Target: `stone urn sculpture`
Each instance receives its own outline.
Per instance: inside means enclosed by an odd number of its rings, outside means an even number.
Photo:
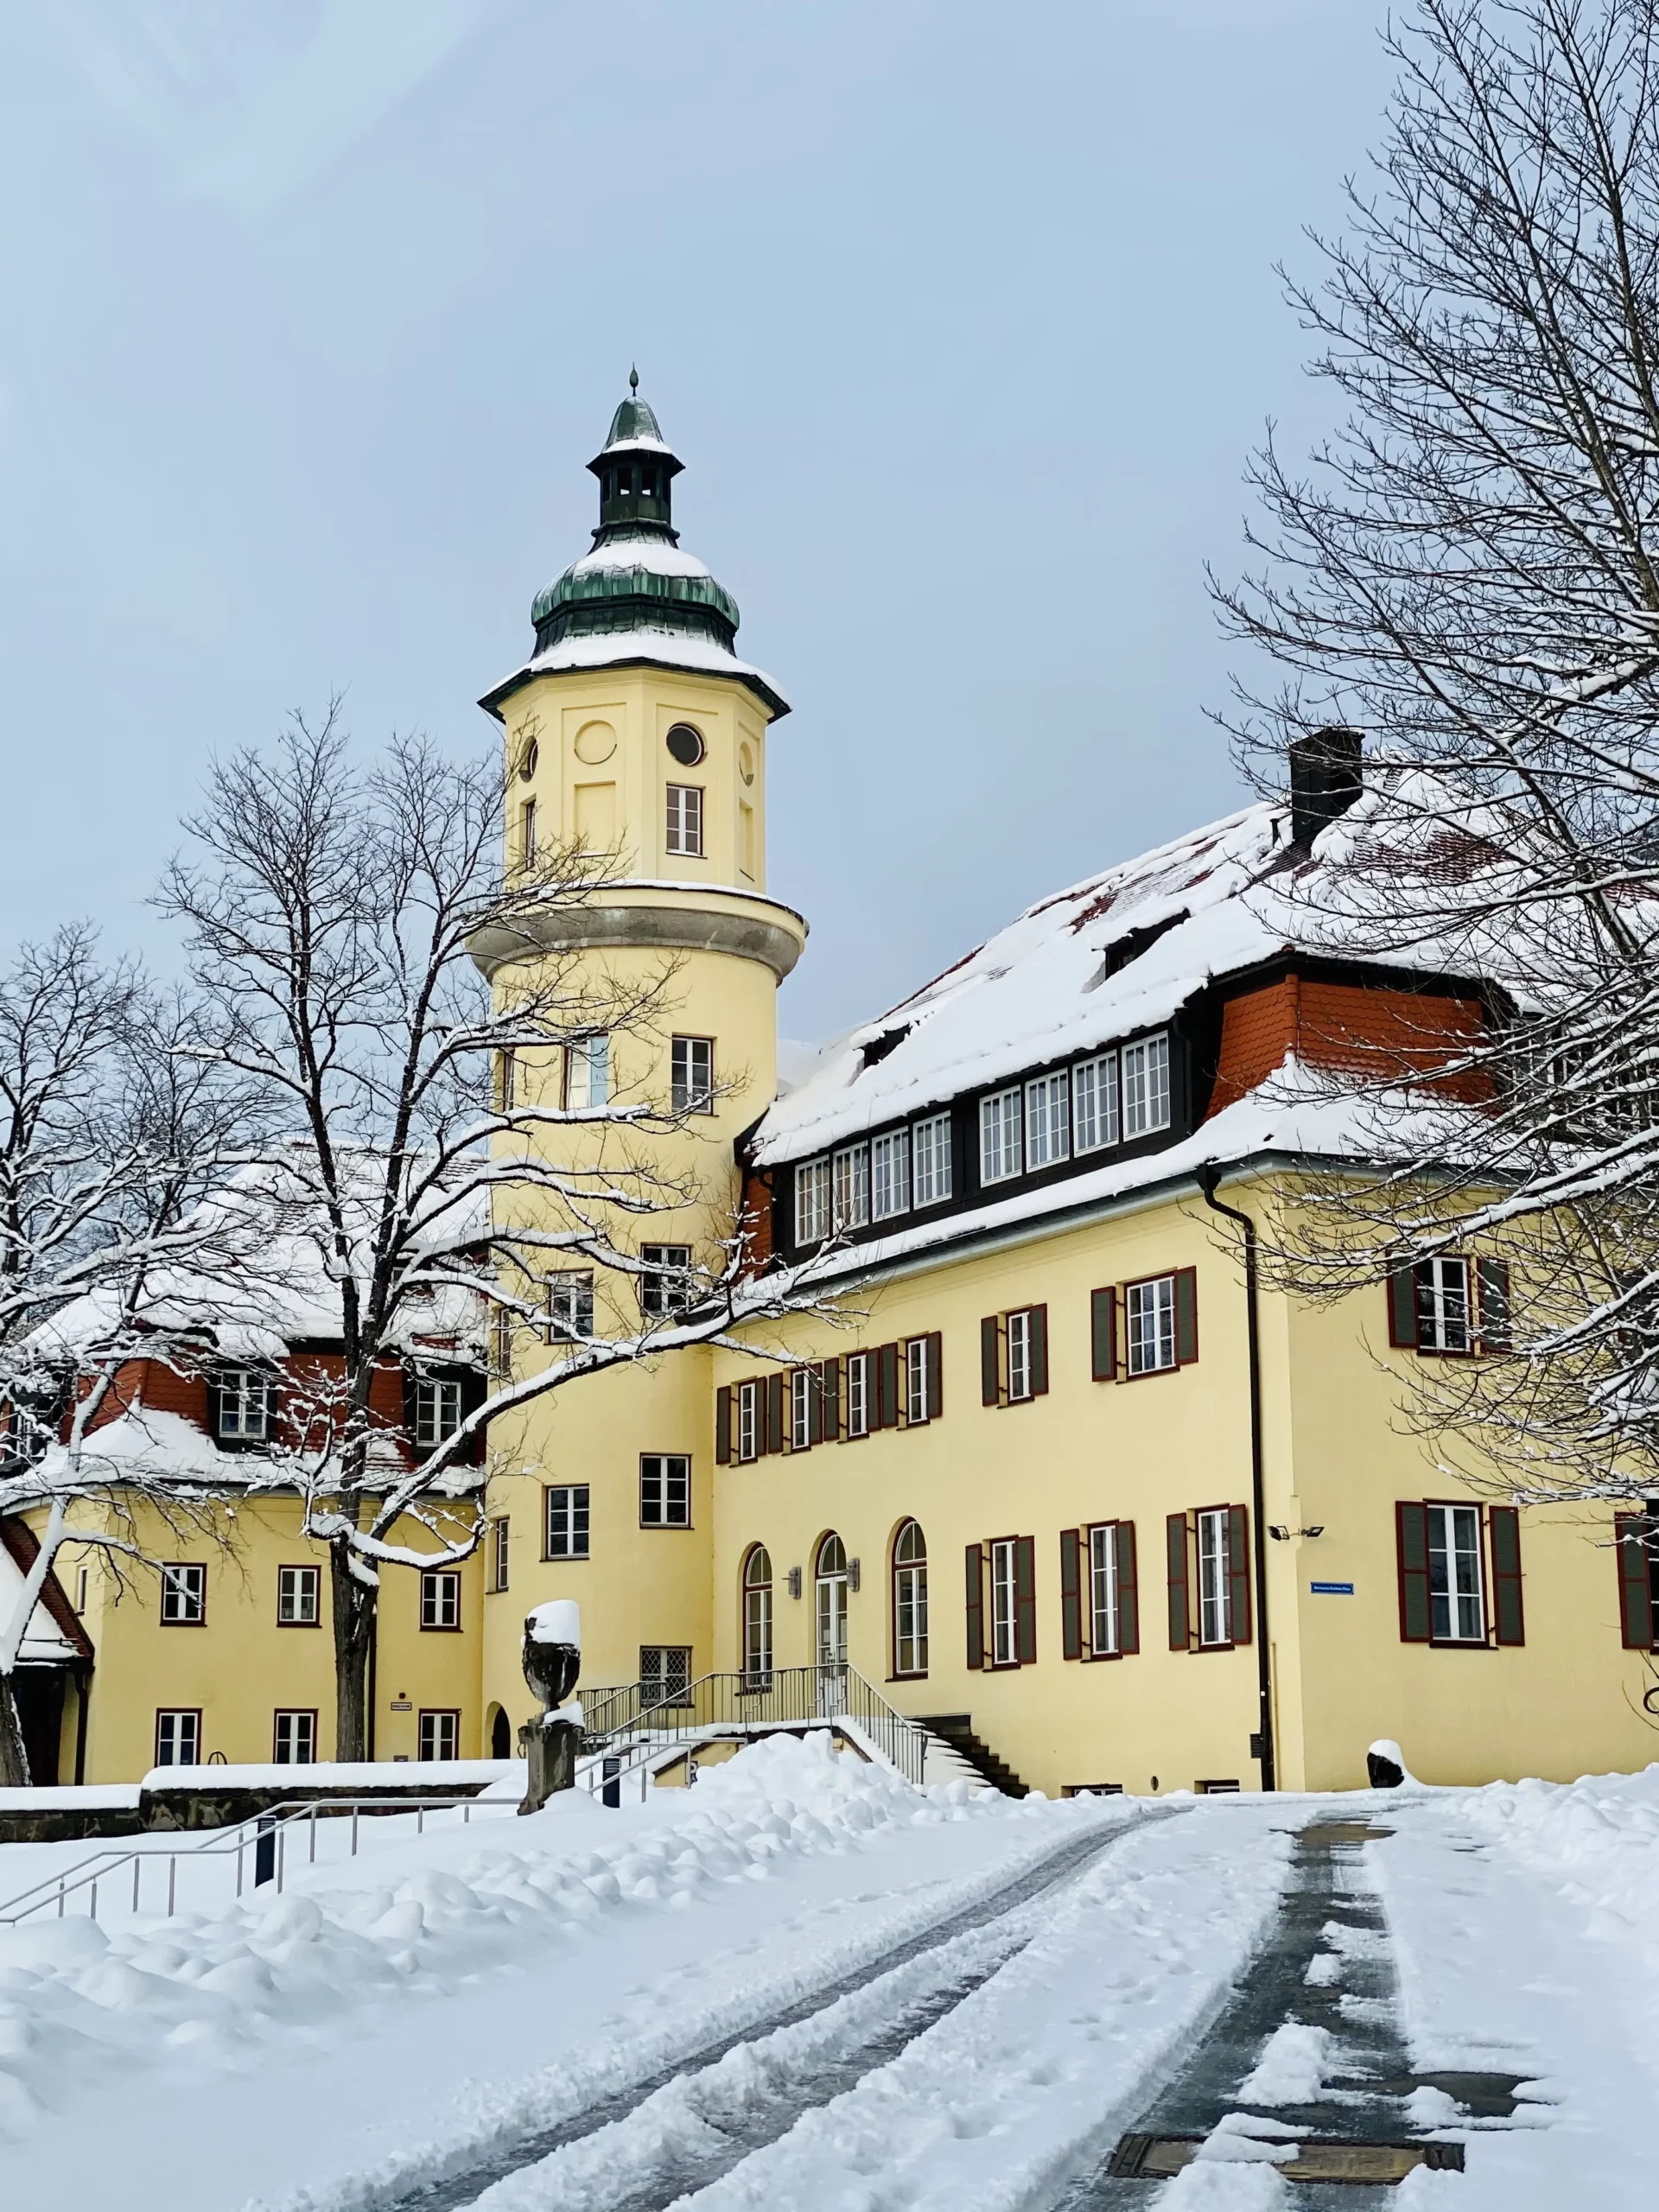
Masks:
[[[527,1789],[519,1808],[521,1815],[537,1812],[554,1792],[573,1787],[582,1727],[582,1706],[572,1696],[579,1675],[581,1653],[580,1610],[575,1600],[548,1600],[531,1611],[524,1623],[522,1663],[527,1682],[544,1710],[519,1728],[518,1741],[528,1766]]]

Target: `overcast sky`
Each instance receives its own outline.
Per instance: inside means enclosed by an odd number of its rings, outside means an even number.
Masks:
[[[632,362],[682,459],[676,521],[742,607],[740,645],[794,701],[772,753],[770,887],[810,917],[811,944],[782,1002],[785,1033],[811,1038],[880,1011],[1038,897],[1239,803],[1224,744],[1204,716],[1225,694],[1227,657],[1203,593],[1203,563],[1238,561],[1246,455],[1269,415],[1305,446],[1318,403],[1272,264],[1310,265],[1300,227],[1338,223],[1341,181],[1375,141],[1388,79],[1369,0],[634,0],[624,7],[494,0],[54,0],[0,22],[0,690],[5,746],[0,934],[7,944],[77,912],[168,957],[144,901],[213,749],[269,736],[285,710],[343,686],[360,741],[419,725],[456,749],[492,741],[476,696],[524,658],[534,592],[587,546],[595,490],[586,473]]]

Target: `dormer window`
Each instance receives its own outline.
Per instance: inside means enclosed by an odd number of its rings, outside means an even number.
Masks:
[[[986,1185],[1019,1176],[1023,1169],[1022,1118],[1023,1099],[1021,1087],[1016,1086],[981,1101],[981,1182]]]
[[[271,1378],[265,1371],[247,1368],[236,1368],[221,1371],[216,1385],[216,1435],[220,1441],[239,1445],[266,1442],[270,1433],[272,1390]]]

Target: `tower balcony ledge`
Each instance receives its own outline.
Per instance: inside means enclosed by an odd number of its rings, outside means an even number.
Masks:
[[[799,912],[761,893],[730,886],[705,885],[674,879],[632,879],[607,882],[583,896],[531,911],[513,925],[483,928],[469,941],[474,960],[485,976],[545,953],[606,948],[709,951],[760,962],[781,982],[794,968],[804,946],[809,926]]]

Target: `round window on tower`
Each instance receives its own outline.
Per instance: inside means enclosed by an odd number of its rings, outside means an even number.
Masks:
[[[518,772],[521,779],[527,781],[534,778],[538,765],[539,749],[537,739],[532,735],[523,748],[519,760]]]
[[[701,734],[689,723],[677,723],[667,732],[666,746],[673,760],[682,766],[690,768],[703,760],[706,748]]]

